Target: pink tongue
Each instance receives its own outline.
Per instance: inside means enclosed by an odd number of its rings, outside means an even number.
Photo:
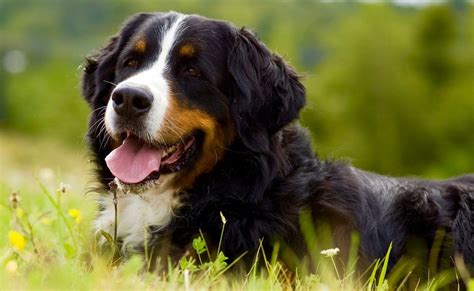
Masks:
[[[128,183],[137,183],[142,181],[155,171],[159,171],[160,168],[162,151],[159,149],[152,147],[141,142],[135,137],[129,136],[124,141],[121,146],[112,151],[105,159],[107,165],[113,175],[123,182]]]

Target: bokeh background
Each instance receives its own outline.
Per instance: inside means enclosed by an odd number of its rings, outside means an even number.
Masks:
[[[140,11],[163,11],[172,10],[228,20],[256,31],[258,35],[270,48],[283,56],[304,76],[304,83],[307,88],[308,105],[302,115],[302,123],[311,131],[315,148],[323,158],[345,158],[358,167],[391,175],[417,175],[433,178],[442,178],[467,172],[474,172],[474,4],[468,1],[453,1],[431,4],[411,5],[406,1],[374,3],[294,0],[271,1],[227,0],[154,1],[134,0],[101,1],[91,0],[70,1],[0,0],[0,180],[8,181],[8,189],[17,187],[25,177],[25,170],[47,175],[47,170],[80,173],[88,168],[84,140],[89,109],[80,95],[81,65],[85,57],[106,43],[106,39],[115,33],[127,16]]]

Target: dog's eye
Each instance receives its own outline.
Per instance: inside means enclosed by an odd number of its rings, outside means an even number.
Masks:
[[[185,74],[192,77],[200,77],[200,73],[196,68],[192,67],[187,67],[184,71]]]
[[[138,65],[138,61],[134,58],[127,58],[123,63],[123,64],[125,67],[136,68]]]

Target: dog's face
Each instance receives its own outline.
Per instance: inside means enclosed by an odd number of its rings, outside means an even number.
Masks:
[[[229,23],[175,13],[140,14],[131,18],[117,35],[95,56],[89,59],[85,67],[83,81],[83,94],[93,109],[89,131],[92,147],[97,156],[103,184],[115,178],[124,185],[137,189],[150,187],[166,181],[179,188],[191,187],[196,177],[212,170],[216,163],[224,157],[227,150],[237,139],[253,151],[264,150],[270,138],[282,127],[296,118],[304,102],[304,90],[295,73],[278,56],[274,55],[248,31],[237,29]]]

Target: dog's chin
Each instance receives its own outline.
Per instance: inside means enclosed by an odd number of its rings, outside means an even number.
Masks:
[[[171,180],[177,175],[173,174],[168,174],[166,175],[161,175],[157,178],[152,179],[148,179],[142,182],[130,184],[131,183],[125,183],[116,178],[109,184],[110,188],[118,190],[124,194],[135,194],[140,195],[147,192],[161,189],[166,187],[170,180]]]

